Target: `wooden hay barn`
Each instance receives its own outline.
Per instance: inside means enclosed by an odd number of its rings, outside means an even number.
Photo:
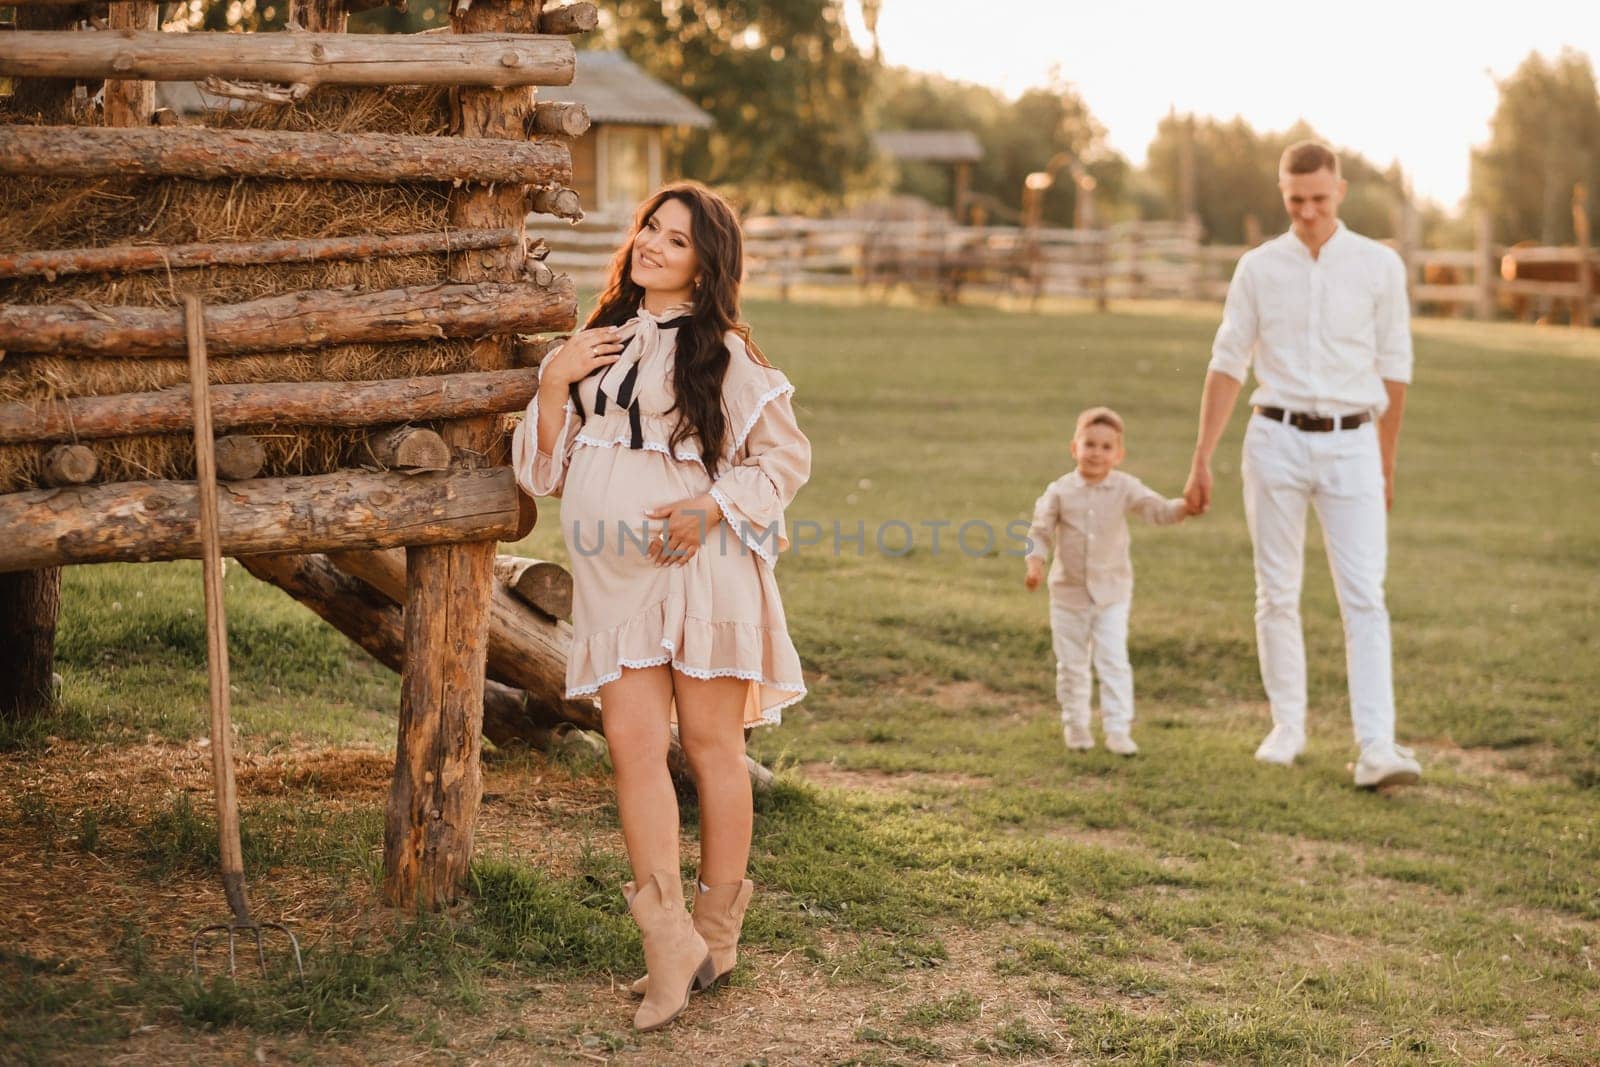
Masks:
[[[496,556],[496,541],[522,537],[534,519],[507,466],[507,416],[531,399],[540,334],[571,329],[577,312],[573,283],[542,265],[543,245],[524,231],[529,212],[576,218],[571,142],[588,128],[581,105],[535,100],[535,87],[569,83],[576,65],[570,35],[595,26],[593,5],[548,6],[541,0],[456,0],[449,30],[409,35],[346,35],[343,0],[294,0],[289,14],[299,33],[160,33],[154,2],[13,0],[18,25],[0,36],[0,79],[12,79],[0,112],[0,514],[0,714],[23,715],[47,702],[60,565],[193,558],[200,552],[183,299],[200,296],[217,440],[221,550],[293,594],[403,675],[398,759],[385,824],[385,899],[394,904],[440,907],[464,888],[480,791],[479,737],[528,736],[561,720],[594,726],[595,708],[561,698],[571,580],[553,568]],[[199,82],[246,105],[187,122],[155,115],[154,80]]]

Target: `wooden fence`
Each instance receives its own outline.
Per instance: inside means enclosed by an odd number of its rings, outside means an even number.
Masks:
[[[1197,224],[1153,221],[1124,223],[1098,230],[1002,227],[961,227],[942,222],[758,217],[746,221],[746,282],[788,296],[797,288],[849,287],[884,296],[899,286],[934,294],[949,303],[968,293],[1097,300],[1177,299],[1221,301],[1235,264],[1249,246],[1203,244]],[[1487,240],[1487,227],[1480,226],[1478,248],[1461,250],[1405,249],[1413,308],[1422,314],[1525,318],[1563,309],[1578,326],[1590,323],[1600,262],[1584,241],[1577,247],[1498,246]],[[579,226],[550,237],[550,265],[574,275],[580,285],[598,286],[624,233],[613,226]]]

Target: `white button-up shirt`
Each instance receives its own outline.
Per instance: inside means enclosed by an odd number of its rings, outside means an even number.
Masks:
[[[1243,382],[1253,359],[1258,387],[1249,402],[1330,417],[1369,411],[1379,416],[1389,403],[1383,381],[1410,382],[1413,360],[1405,271],[1401,258],[1385,245],[1350,231],[1341,223],[1315,258],[1292,230],[1245,253],[1238,262],[1228,293],[1209,368]]]
[[[1186,509],[1182,498],[1165,499],[1126,471],[1114,470],[1098,483],[1089,483],[1075,470],[1052,482],[1036,502],[1030,532],[1030,556],[1044,560],[1048,552],[1055,557],[1047,578],[1052,603],[1075,608],[1126,601],[1132,596],[1133,576],[1127,515],[1133,514],[1160,526],[1181,521]]]

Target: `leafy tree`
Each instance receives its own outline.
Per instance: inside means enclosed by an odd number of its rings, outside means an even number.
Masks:
[[[792,210],[840,200],[878,181],[866,120],[877,67],[854,43],[844,22],[842,0],[619,0],[610,9],[605,43],[620,48],[650,73],[685,94],[715,118],[716,128],[689,134],[681,147],[683,172],[714,184],[734,187],[756,209]]]
[[[1499,103],[1491,120],[1489,144],[1473,152],[1471,201],[1490,213],[1497,239],[1510,241],[1534,239],[1547,244],[1571,243],[1575,238],[1570,202],[1573,187],[1579,180],[1587,184],[1591,227],[1600,227],[1600,99],[1594,70],[1587,56],[1569,49],[1552,61],[1532,52],[1511,75],[1499,83]]]

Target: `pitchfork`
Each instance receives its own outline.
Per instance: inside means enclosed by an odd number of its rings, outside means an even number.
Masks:
[[[196,933],[192,942],[192,960],[196,980],[200,979],[200,943],[212,933],[227,934],[229,977],[236,975],[236,944],[241,934],[252,936],[264,978],[268,973],[262,934],[269,929],[283,932],[292,948],[296,972],[303,985],[305,977],[301,953],[295,934],[279,922],[262,923],[252,917],[246,892],[231,741],[229,678],[213,433],[204,331],[204,308],[198,296],[185,297],[185,318],[194,424],[200,538],[201,542],[208,657],[211,750],[217,810],[221,878],[232,916],[229,921],[206,926]]]

